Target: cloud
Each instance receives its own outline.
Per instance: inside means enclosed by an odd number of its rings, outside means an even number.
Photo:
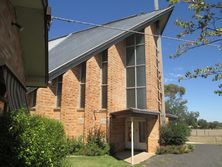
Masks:
[[[179,77],[184,76],[180,73],[175,73],[171,72],[167,74],[165,74],[164,79],[164,83],[169,84],[167,83],[178,82]]]

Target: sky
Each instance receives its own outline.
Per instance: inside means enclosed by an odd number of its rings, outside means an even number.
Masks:
[[[212,82],[211,79],[197,79],[185,80],[181,82],[178,82],[178,77],[193,69],[204,67],[208,65],[213,65],[222,61],[222,52],[217,49],[218,48],[208,46],[194,49],[190,51],[178,58],[174,59],[170,59],[169,56],[174,53],[180,42],[167,39],[162,39],[163,60],[164,70],[164,76],[165,84],[174,83],[186,88],[186,93],[184,98],[188,100],[188,111],[197,111],[200,113],[200,117],[209,121],[222,121],[222,96],[215,95],[213,90],[216,90],[219,82]],[[52,9],[52,16],[57,16],[89,22],[101,24],[117,19],[128,16],[138,14],[142,12],[151,12],[154,8],[153,0],[92,0],[94,1],[86,0],[77,1],[71,0],[49,0],[49,4]],[[191,13],[183,2],[177,5],[176,5],[163,34],[164,35],[175,37],[181,30],[174,25],[176,18],[186,19],[190,19]],[[74,32],[87,28],[89,26],[63,22],[54,20],[51,25],[49,33],[49,39],[51,39]],[[161,8],[167,7],[168,3],[164,0],[159,0]],[[194,39],[196,36],[190,36],[186,39]],[[219,1],[220,0],[214,0],[214,2]]]

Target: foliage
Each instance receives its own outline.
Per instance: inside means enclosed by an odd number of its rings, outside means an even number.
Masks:
[[[174,115],[178,116],[177,122],[182,123],[195,128],[197,127],[197,119],[199,116],[199,112],[196,112],[188,111],[187,106],[187,100],[185,100],[181,97],[185,94],[185,88],[174,84],[164,85],[165,93],[165,102],[166,112]]]
[[[82,136],[78,138],[76,138],[68,139],[67,142],[67,149],[69,154],[78,154],[84,146],[84,144]]]
[[[222,128],[222,123],[221,123],[217,121],[212,121],[214,122],[208,122],[209,125],[208,126],[209,129],[217,129]]]
[[[185,144],[185,143],[190,135],[190,131],[191,132],[188,126],[183,124],[170,124],[169,127],[165,126],[161,127],[160,132],[160,144],[163,145],[181,145]]]
[[[208,127],[208,122],[206,120],[202,119],[198,120],[198,122],[199,128],[203,129],[207,129]]]
[[[109,146],[106,142],[104,138],[105,138],[104,134],[100,130],[96,130],[93,132],[91,131],[88,136],[86,144],[85,145],[82,139],[83,138],[71,139],[68,142],[68,149],[70,154],[80,155],[95,156],[99,156],[109,154],[110,147]]]
[[[160,146],[157,150],[156,154],[180,154],[192,152],[194,150],[194,146],[189,144],[188,145],[186,144],[184,145],[178,145],[180,146],[176,145]]]
[[[208,66],[204,68],[200,69],[196,69],[191,72],[187,72],[185,75],[185,76],[180,77],[179,80],[182,80],[186,78],[198,78],[196,77],[208,78],[209,76],[213,76],[212,79],[212,81],[218,81],[222,79],[222,64],[216,64],[213,66]],[[214,93],[218,94],[220,97],[222,94],[222,84],[219,84],[218,87],[219,89],[214,91]]]
[[[180,97],[185,94],[186,91],[184,87],[173,84],[167,84],[169,85],[165,85],[164,89],[165,95],[166,97],[170,97],[171,98],[175,97],[179,95]]]
[[[66,155],[66,140],[64,131],[62,125],[57,121],[44,118],[37,116],[31,116],[23,109],[16,112],[12,112],[2,118],[1,124],[0,141],[1,149],[0,153],[1,165],[6,166],[24,166],[22,167],[34,166],[38,167],[39,166],[61,166],[61,161]]]
[[[221,25],[222,15],[221,16],[222,8],[222,2],[209,1],[203,0],[168,0],[171,4],[175,4],[181,2],[187,3],[189,11],[192,11],[192,16],[189,20],[185,20],[177,19],[175,24],[182,29],[182,32],[177,35],[180,38],[189,35],[197,34],[198,35],[194,41],[186,41],[182,44],[178,46],[176,53],[170,57],[174,58],[178,57],[188,51],[194,48],[203,46],[208,45],[212,46],[221,50],[222,46],[220,42],[222,41],[222,29]],[[206,78],[209,76],[213,76],[213,81],[218,81],[222,79],[222,64],[215,64],[217,65],[210,66],[200,69],[196,69],[191,72],[187,72],[184,77],[179,79],[190,78],[195,78],[199,77]],[[214,91],[219,95],[222,95],[222,84],[219,84],[219,90]]]
[[[101,130],[96,130],[93,132],[91,131],[88,136],[87,140],[87,144],[86,144],[84,149],[83,151],[84,155],[93,156],[97,156],[102,155],[109,154],[110,147],[108,147],[110,146],[106,143],[105,138],[104,132],[103,134]]]
[[[203,119],[199,119],[198,122],[198,128],[203,129],[221,129],[222,127],[222,123],[217,121],[209,122]]]

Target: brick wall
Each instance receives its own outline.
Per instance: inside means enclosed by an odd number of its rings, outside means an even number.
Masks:
[[[150,111],[160,111],[161,105],[161,104],[158,98],[158,92],[159,94],[158,86],[159,82],[158,77],[158,67],[157,63],[158,63],[157,53],[156,46],[157,48],[156,42],[156,38],[152,36],[145,36],[145,46],[146,52],[145,50],[146,56],[146,85],[147,109]],[[159,145],[159,141],[160,133],[159,135],[160,123],[160,118],[152,118],[152,117],[148,119],[147,124],[148,129],[147,148],[148,152],[155,153],[157,148]],[[145,33],[150,34],[156,34],[155,24],[152,25],[145,28]]]
[[[101,55],[96,55],[87,61],[86,68],[86,87],[85,106],[85,131],[86,135],[89,131],[97,130],[99,129],[105,132],[106,130],[106,121],[104,123],[103,120],[106,120],[107,114],[107,110],[101,110],[101,61]]]
[[[157,149],[157,148],[159,145],[159,139],[160,135],[159,134],[160,122],[160,118],[158,117],[159,118],[153,117],[151,117],[147,119],[147,137],[148,135],[147,140],[147,151],[151,153],[155,153]]]
[[[78,110],[79,108],[79,94],[80,90],[79,81],[79,66],[78,66],[67,72],[63,75],[62,95],[61,110],[61,121],[64,125],[66,133],[71,137],[77,137],[83,135],[84,119],[84,111],[82,110]]]
[[[126,52],[125,45],[125,41],[123,41],[109,48],[108,53],[109,57],[108,55],[108,108],[109,112],[122,111],[120,110],[126,109],[126,78],[125,59]]]
[[[126,79],[125,58],[126,52],[125,45],[125,41],[124,41],[112,46],[108,51],[108,56],[109,54],[108,61],[108,108],[109,112],[121,111],[122,110],[126,109]],[[116,118],[110,120],[110,142],[113,147],[114,151],[119,151],[125,147],[125,119],[121,118],[121,119]]]
[[[158,102],[158,80],[157,71],[158,73],[157,64],[157,59],[156,54],[157,56],[156,45],[156,41],[155,37],[146,35],[148,36],[145,36],[145,46],[146,52],[145,50],[146,56],[146,81],[147,105],[147,109],[151,111],[159,111],[159,106],[160,104]],[[150,34],[155,34],[155,25],[151,25],[153,26],[147,26],[149,27],[145,28],[145,33]]]
[[[55,87],[54,82],[47,88],[38,89],[37,96],[37,104],[35,108],[35,114],[43,115],[51,118],[60,120],[63,124],[66,132],[69,137],[76,137],[82,135],[86,136],[90,130],[100,129],[105,132],[109,141],[116,151],[124,149],[125,145],[125,118],[112,118],[111,120],[109,113],[119,111],[126,109],[126,80],[125,57],[126,53],[125,44],[125,40],[112,46],[108,50],[108,105],[107,110],[101,109],[101,54],[95,55],[86,62],[86,82],[85,109],[79,109],[80,94],[79,75],[79,66],[76,67],[66,72],[63,76],[62,96],[61,109],[55,109]],[[159,111],[158,92],[157,86],[158,84],[157,78],[156,55],[156,46],[155,39],[147,35],[145,39],[146,57],[147,103],[147,109],[153,111]],[[147,150],[154,153],[158,145],[159,135],[159,118],[152,117],[147,120]],[[145,29],[145,33],[154,33],[154,26],[150,26]]]
[[[12,72],[24,83],[25,83],[24,75],[24,71],[23,67],[22,58],[21,59],[22,53],[20,43],[19,34],[16,26],[12,26],[12,23],[16,23],[16,17],[14,9],[10,1],[8,0],[1,0],[0,3],[0,53],[0,65],[5,64],[9,67]]]

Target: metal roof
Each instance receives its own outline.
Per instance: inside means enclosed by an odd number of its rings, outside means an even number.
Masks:
[[[144,109],[140,109],[131,108],[124,110],[115,112],[111,112],[110,114],[115,117],[148,117],[153,116],[157,117],[161,114],[160,113],[159,111],[149,111]]]
[[[65,37],[63,35],[62,39],[58,38],[49,42],[49,80],[51,80],[62,74],[68,70],[88,59],[96,53],[100,52],[121,40],[122,40],[133,33],[119,30],[109,29],[101,27],[94,27],[79,32],[73,33]],[[173,5],[169,7],[161,10],[154,11],[150,13],[142,14],[122,19],[105,24],[105,25],[123,29],[132,30],[139,30],[146,27],[152,22],[159,20],[164,20],[164,23],[162,25],[162,31],[173,9]]]

